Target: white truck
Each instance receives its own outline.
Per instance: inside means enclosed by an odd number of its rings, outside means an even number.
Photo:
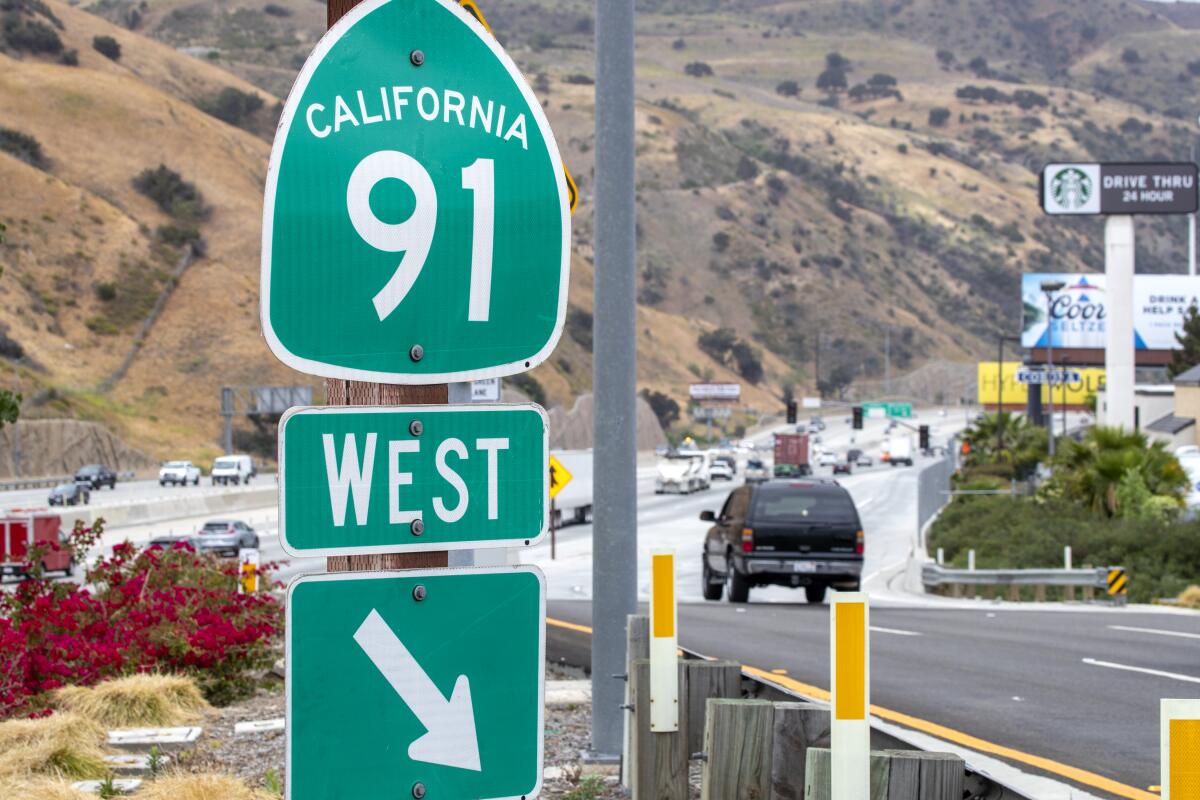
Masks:
[[[588,450],[555,450],[551,452],[572,476],[572,480],[562,489],[554,499],[555,526],[574,524],[584,524],[590,520],[593,506],[593,452]]]
[[[884,454],[886,459],[892,467],[902,464],[908,467],[912,467],[914,463],[913,456],[913,443],[911,434],[905,433],[893,433],[886,439],[884,447]]]
[[[677,451],[669,453],[658,461],[655,483],[655,494],[673,493],[686,494],[707,489],[710,485],[709,467],[710,457],[705,453],[697,451]]]

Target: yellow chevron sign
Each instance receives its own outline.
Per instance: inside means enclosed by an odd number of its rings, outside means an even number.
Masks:
[[[1125,597],[1128,593],[1128,580],[1125,570],[1121,568],[1114,568],[1109,570],[1107,583],[1108,587],[1107,591],[1110,596],[1118,596]]]

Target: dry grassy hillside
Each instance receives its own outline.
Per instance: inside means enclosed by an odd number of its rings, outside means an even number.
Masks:
[[[1200,104],[1200,33],[1134,0],[937,0],[769,2],[765,0],[650,0],[640,3],[638,81],[639,373],[644,386],[684,401],[689,380],[742,380],[748,405],[774,411],[786,383],[812,392],[818,351],[823,384],[834,393],[882,374],[886,338],[896,373],[934,359],[973,360],[1018,323],[1020,272],[1041,269],[1094,270],[1101,261],[1101,227],[1095,220],[1050,221],[1036,208],[1036,168],[1051,158],[1181,158],[1190,142],[1190,109]],[[35,52],[0,41],[0,126],[31,137],[40,151],[0,134],[0,220],[9,226],[0,254],[0,355],[10,360],[35,415],[69,414],[108,421],[149,453],[206,456],[216,450],[220,385],[313,381],[280,368],[261,343],[256,316],[261,189],[277,102],[324,25],[323,5],[309,0],[194,2],[187,0],[104,0],[75,8],[52,0],[15,0],[22,16],[55,30],[61,46]],[[590,388],[591,218],[593,91],[591,3],[581,0],[488,0],[483,10],[545,104],[564,154],[581,187],[567,333],[552,359],[531,374],[551,403],[565,403]],[[161,163],[195,186],[209,211],[183,219],[133,187],[138,174]],[[1177,271],[1182,258],[1182,220],[1139,221],[1139,270]],[[112,36],[122,49],[115,62],[92,47],[95,36]],[[736,354],[758,354],[762,374]],[[845,83],[827,83],[831,65]],[[79,65],[59,64],[72,49]]]

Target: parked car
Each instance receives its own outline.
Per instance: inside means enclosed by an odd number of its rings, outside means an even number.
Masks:
[[[87,483],[90,489],[96,491],[107,485],[109,489],[114,489],[117,482],[117,476],[115,472],[103,465],[97,464],[91,464],[82,467],[75,472],[74,479],[76,483]]]
[[[831,480],[809,479],[796,481],[780,480],[740,487],[730,494],[719,514],[709,511],[702,512],[699,519],[713,523],[706,536],[702,556],[702,590],[706,600],[719,600],[726,591],[731,603],[747,602],[751,588],[766,585],[804,587],[808,602],[821,603],[830,585],[841,590],[859,590],[863,565],[864,533],[854,502],[846,489]]]
[[[189,484],[198,485],[200,478],[200,470],[189,461],[171,461],[163,464],[159,473],[159,481],[160,487],[169,483],[176,485],[185,485]]]
[[[744,473],[744,479],[746,483],[756,483],[768,481],[770,473],[762,459],[752,458],[747,461]]]
[[[212,520],[205,523],[198,534],[200,550],[235,557],[240,549],[258,549],[260,540],[254,529],[241,520]]]
[[[212,485],[220,485],[248,483],[257,474],[253,459],[248,455],[237,454],[219,457],[214,461],[211,472],[211,479]]]
[[[709,481],[718,480],[732,481],[734,473],[728,463],[718,457],[712,461],[709,466]]]
[[[58,485],[51,490],[48,500],[49,506],[68,506],[87,505],[90,500],[90,492],[89,485],[85,482],[71,482]]]

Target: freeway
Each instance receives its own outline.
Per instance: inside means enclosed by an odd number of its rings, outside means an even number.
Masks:
[[[202,477],[199,486],[160,486],[156,480],[145,480],[119,481],[114,489],[103,488],[91,492],[90,507],[99,507],[156,501],[200,494],[216,494],[237,491],[239,487],[210,485],[208,478]],[[0,508],[21,508],[46,506],[50,488],[37,488],[5,491],[0,492]],[[274,474],[260,474],[249,485],[253,487],[275,486]]]

